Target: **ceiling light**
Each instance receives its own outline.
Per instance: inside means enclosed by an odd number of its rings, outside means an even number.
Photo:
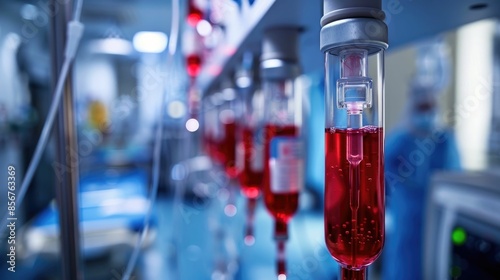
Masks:
[[[142,31],[135,34],[133,38],[133,45],[135,49],[139,52],[148,53],[161,53],[167,48],[168,38],[166,34],[161,32]]]

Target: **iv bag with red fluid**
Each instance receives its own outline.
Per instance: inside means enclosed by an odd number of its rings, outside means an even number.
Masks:
[[[367,266],[374,262],[380,254],[384,243],[384,217],[385,209],[383,149],[384,138],[383,125],[383,68],[381,63],[384,51],[382,47],[377,49],[357,46],[332,51],[326,54],[327,75],[325,101],[326,105],[325,152],[325,204],[324,212],[326,245],[333,258],[341,264],[341,279],[365,279]],[[369,71],[368,64],[373,64],[373,72]]]
[[[264,96],[256,83],[257,77],[255,69],[254,55],[250,52],[243,53],[241,67],[235,72],[235,83],[238,88],[241,100],[241,108],[243,112],[240,120],[241,128],[238,138],[237,151],[236,155],[237,167],[239,171],[239,180],[242,193],[250,200],[258,198],[261,192],[264,164],[263,136],[264,116]]]
[[[275,220],[274,237],[277,243],[277,274],[279,279],[286,279],[285,250],[285,243],[288,238],[288,222],[297,211],[299,204],[299,194],[303,187],[304,155],[301,134],[302,112],[302,101],[300,93],[295,87],[295,81],[300,72],[298,45],[299,31],[295,26],[271,28],[265,31],[262,47],[260,70],[263,82],[263,90],[265,97],[265,142],[264,149],[265,161],[263,185],[264,202],[267,209]]]
[[[242,192],[248,199],[256,199],[260,194],[262,190],[262,183],[265,164],[264,151],[264,100],[262,92],[257,90],[255,93],[249,93],[250,96],[245,98],[244,111],[244,116],[241,122],[241,129],[240,140],[237,147],[237,165],[240,172],[239,179]]]
[[[264,153],[266,164],[264,168],[264,178],[263,187],[265,204],[267,208],[276,220],[277,223],[286,224],[298,209],[298,199],[303,183],[303,166],[302,143],[300,137],[300,122],[296,121],[295,106],[290,104],[296,102],[295,98],[293,80],[265,82],[266,106],[266,113],[265,140]],[[286,231],[280,234],[286,235]]]
[[[264,101],[262,92],[251,87],[242,89],[242,93],[245,94],[244,99],[244,115],[241,124],[241,132],[237,149],[237,165],[239,172],[238,176],[242,194],[247,198],[247,216],[244,234],[244,243],[249,246],[253,245],[255,241],[253,225],[254,223],[254,216],[257,200],[261,193],[264,169]]]
[[[243,54],[241,65],[235,74],[235,83],[238,88],[238,92],[240,96],[242,113],[240,120],[240,130],[237,138],[236,157],[236,163],[238,171],[238,176],[241,192],[247,200],[246,222],[244,232],[244,243],[249,246],[253,245],[255,241],[254,232],[254,216],[258,197],[261,195],[264,164],[264,151],[263,147],[264,143],[264,96],[256,83],[258,80],[255,69],[255,57],[250,51]]]
[[[298,210],[300,192],[303,187],[303,148],[300,136],[300,121],[296,120],[297,115],[295,102],[297,102],[293,86],[293,80],[265,83],[266,103],[267,123],[265,127],[265,144],[264,149],[265,161],[263,189],[265,206],[275,219],[274,237],[277,243],[277,273],[280,278],[286,277],[285,243],[288,238],[288,222]]]
[[[237,164],[240,171],[239,178],[240,185],[243,193],[248,199],[256,199],[260,196],[264,165],[263,144],[259,138],[262,133],[262,128],[260,129],[256,127],[246,127],[248,126],[242,128],[242,139],[237,148]]]

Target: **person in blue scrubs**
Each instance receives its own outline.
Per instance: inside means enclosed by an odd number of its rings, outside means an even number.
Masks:
[[[410,94],[406,112],[407,116],[398,128],[387,135],[385,150],[385,169],[387,204],[386,240],[383,259],[382,279],[387,280],[419,280],[423,279],[423,251],[425,223],[425,212],[427,193],[432,175],[437,171],[446,170],[460,170],[460,161],[456,143],[453,133],[450,129],[440,126],[438,119],[438,93],[447,85],[448,65],[448,58],[445,46],[441,41],[434,41],[420,46],[417,53],[417,72],[410,86]]]

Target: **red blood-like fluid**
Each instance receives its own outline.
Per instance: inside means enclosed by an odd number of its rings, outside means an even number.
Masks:
[[[225,171],[227,176],[232,179],[236,178],[238,175],[238,169],[236,165],[236,139],[237,127],[236,122],[232,121],[224,124],[225,136],[224,135],[223,145],[221,146],[224,156],[224,161]]]
[[[299,131],[297,127],[292,125],[282,126],[270,125],[266,125],[265,132],[264,161],[265,161],[264,168],[264,177],[262,187],[263,185],[264,200],[266,207],[268,210],[278,222],[285,223],[294,215],[298,208],[298,199],[299,195],[298,192],[286,193],[272,193],[270,185],[270,171],[269,167],[270,151],[270,144],[272,139],[277,136],[298,136]]]
[[[326,244],[332,256],[342,265],[347,268],[359,269],[370,264],[375,261],[381,252],[384,241],[384,214],[385,210],[384,199],[383,132],[379,127],[368,126],[360,129],[335,129],[326,128],[325,133],[325,166],[326,170],[325,177],[325,234]],[[347,148],[350,137],[362,137],[363,156],[356,168],[348,162],[347,153]],[[357,204],[352,202],[353,188],[359,190]],[[354,179],[353,174],[357,174],[358,180]]]
[[[285,244],[284,240],[278,240],[277,243],[277,255],[278,253],[277,260],[277,275],[286,275],[286,268],[285,249]]]
[[[254,130],[250,128],[244,128],[242,132],[242,143],[239,145],[243,145],[243,156],[244,154],[243,166],[239,168],[241,168],[239,175],[239,180],[241,188],[242,193],[248,198],[257,198],[260,194],[263,177],[263,170],[255,170],[252,168],[252,164],[254,157],[258,157],[263,155],[256,155],[255,152],[262,152],[262,150],[255,149],[254,144]]]
[[[190,77],[194,77],[198,76],[199,73],[201,68],[201,59],[199,55],[195,54],[191,54],[186,57],[186,64],[187,72]]]
[[[366,269],[356,270],[352,270],[344,268],[341,268],[341,273],[340,280],[366,280]]]
[[[188,11],[187,20],[188,24],[194,27],[195,27],[200,20],[203,19],[203,12],[192,2],[194,1],[189,1],[188,7]]]

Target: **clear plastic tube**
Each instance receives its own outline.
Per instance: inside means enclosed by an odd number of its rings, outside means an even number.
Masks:
[[[383,152],[383,47],[376,48],[369,45],[365,46],[353,45],[349,47],[345,46],[340,50],[330,50],[326,55],[327,68],[326,93],[325,164],[325,234],[327,246],[331,254],[342,266],[342,279],[364,279],[366,267],[378,257],[382,249],[384,238],[384,197]],[[374,66],[369,69],[368,62]]]

